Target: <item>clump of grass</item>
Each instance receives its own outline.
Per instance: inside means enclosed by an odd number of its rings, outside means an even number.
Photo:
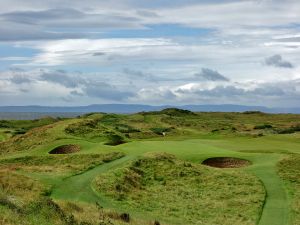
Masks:
[[[61,208],[61,207],[48,197],[41,197],[35,201],[27,202],[21,207],[16,206],[12,202],[4,204],[0,204],[0,214],[1,212],[0,223],[3,224],[27,224],[38,225],[36,224],[51,225],[55,224],[58,225],[80,225],[74,218],[73,214],[66,214]]]
[[[122,133],[133,133],[140,132],[140,130],[129,125],[125,124],[117,124],[115,128],[116,130]]]
[[[130,224],[131,225],[157,225],[154,220],[150,221],[144,219],[132,217],[130,214],[125,211],[116,211],[112,209],[107,209],[101,206],[101,203],[96,202],[96,204],[89,204],[80,202],[58,201],[57,203],[65,213],[69,215],[73,215],[75,220],[81,225],[126,225]],[[165,223],[160,225],[166,225]]]
[[[102,136],[104,136],[108,129],[99,123],[99,119],[85,119],[79,122],[73,123],[69,125],[65,128],[65,132],[68,134],[76,136],[84,137],[88,138],[92,138]]]
[[[257,178],[244,172],[230,171],[223,171],[206,167],[201,165],[191,163],[178,160],[174,156],[163,153],[158,154],[151,154],[133,162],[125,168],[119,169],[100,176],[94,181],[94,188],[98,191],[105,194],[124,207],[133,210],[146,212],[156,218],[164,220],[172,223],[191,224],[201,223],[206,224],[254,224],[262,207],[264,198],[264,188]]]
[[[124,153],[116,152],[113,152],[105,154],[94,154],[60,155],[38,156],[28,156],[3,160],[1,162],[3,166],[9,167],[13,167],[16,169],[20,169],[31,172],[61,173],[79,173],[88,169],[90,169],[98,165],[109,162],[124,156]]]
[[[1,169],[0,170],[0,193],[3,199],[5,195],[5,199],[6,198],[18,199],[25,202],[33,200],[37,198],[42,192],[46,187],[37,181],[30,178],[26,176],[19,174],[14,171],[14,168],[3,168]]]
[[[300,175],[299,177],[300,171],[300,155],[298,154],[294,154],[290,156],[289,157],[282,160],[278,163],[278,172],[281,178],[285,180],[291,189],[291,193],[289,193],[293,196],[292,209],[292,224],[296,225],[300,223]]]
[[[108,136],[108,141],[104,144],[114,146],[122,144],[127,142],[125,140],[122,136],[116,134],[112,134]]]
[[[196,115],[195,113],[189,110],[187,110],[176,108],[168,108],[163,110],[162,109],[161,113],[171,116],[183,116],[192,115]]]

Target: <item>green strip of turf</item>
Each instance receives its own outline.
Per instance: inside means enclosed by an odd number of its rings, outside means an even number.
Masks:
[[[101,173],[102,173],[119,166],[133,158],[129,156],[124,157],[111,162],[100,165],[84,173],[67,178],[58,183],[53,189],[51,196],[56,199],[60,199],[85,202],[92,203],[99,201],[99,196],[92,190],[91,183],[94,178]]]
[[[276,173],[276,164],[279,158],[278,155],[269,155],[266,157],[260,157],[259,161],[255,162],[255,166],[251,167],[250,170],[257,176],[261,179],[265,187],[267,193],[264,206],[261,217],[257,225],[286,225],[290,224],[289,221],[289,204],[286,191],[284,187],[283,183]]]

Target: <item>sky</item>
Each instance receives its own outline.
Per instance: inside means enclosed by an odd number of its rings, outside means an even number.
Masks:
[[[164,105],[205,104],[226,104],[257,105],[271,107],[296,107],[300,105],[300,0],[165,0],[42,0],[0,0],[0,105],[29,105],[70,106],[113,103]]]

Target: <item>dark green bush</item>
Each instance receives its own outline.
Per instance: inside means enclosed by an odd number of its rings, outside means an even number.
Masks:
[[[266,129],[273,128],[273,126],[269,124],[264,124],[260,125],[257,125],[253,128],[256,129]]]
[[[169,128],[155,127],[157,128],[150,128],[151,131],[156,134],[161,135],[165,132],[169,132],[173,129]]]
[[[111,146],[119,145],[125,143],[126,143],[126,142],[122,136],[115,134],[108,136],[108,140],[109,139],[107,143],[105,144],[108,145],[113,145]]]

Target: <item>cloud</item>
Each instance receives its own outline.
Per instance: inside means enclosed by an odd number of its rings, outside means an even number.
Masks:
[[[80,38],[84,38],[86,35],[82,33],[76,33],[60,32],[48,31],[39,26],[34,25],[30,24],[22,24],[10,21],[4,21],[0,19],[0,41],[23,41],[44,40],[52,40],[67,39],[71,38],[73,39]]]
[[[124,74],[128,76],[126,77],[136,80],[136,79],[145,80],[151,82],[157,82],[161,79],[151,74],[151,73],[140,70],[137,70],[128,68],[124,68],[123,71]]]
[[[109,84],[105,82],[89,82],[88,85],[87,83],[83,89],[83,90],[88,96],[103,99],[117,101],[128,100],[128,98],[134,96],[134,93],[130,91],[122,90],[121,90],[117,87],[113,85]]]
[[[52,9],[37,11],[16,11],[8,13],[1,14],[0,17],[5,20],[17,23],[24,24],[40,25],[50,27],[58,27],[89,28],[89,27],[96,28],[94,27],[103,28],[136,28],[141,26],[138,25],[139,19],[137,18],[118,14],[108,13],[110,14],[100,13],[89,13],[70,8],[56,8]]]
[[[139,22],[138,18],[123,14],[109,12],[107,13],[89,13],[69,8],[54,8],[56,9],[38,10],[31,10],[13,11],[0,14],[0,41],[17,41],[40,40],[74,39],[94,36],[93,32],[86,32],[86,30],[90,28],[99,30],[103,29],[132,28],[130,29],[143,27]],[[65,31],[63,30],[71,30],[71,32]]]
[[[157,58],[156,50],[177,47],[176,43],[169,39],[163,38],[107,38],[105,39],[72,39],[31,43],[27,43],[27,47],[36,49],[41,52],[34,56],[31,61],[26,62],[27,65],[43,66],[51,66],[71,64],[92,64],[96,65],[103,64],[110,64],[114,62],[119,62],[125,60],[143,60],[150,57]],[[169,55],[169,51],[164,53]]]
[[[19,84],[28,83],[32,82],[32,80],[23,75],[16,74],[18,75],[13,75],[10,79],[11,82],[15,84]]]
[[[20,70],[12,71],[0,72],[0,97],[4,100],[1,104],[8,104],[10,100],[17,104],[30,104],[28,99],[36,104],[49,104],[56,105],[64,102],[68,99],[68,104],[74,104],[78,105],[82,104],[103,103],[113,102],[122,103],[165,104],[209,104],[207,103],[221,104],[225,103],[232,104],[242,104],[246,105],[257,104],[269,106],[279,105],[286,106],[291,106],[299,103],[300,95],[300,79],[273,81],[251,81],[235,82],[231,81],[221,82],[204,82],[197,80],[193,80],[190,84],[183,80],[177,81],[170,80],[163,83],[143,83],[139,81],[138,85],[127,85],[124,76],[121,82],[118,82],[118,73],[115,79],[110,80],[104,77],[101,79],[93,74],[77,73],[60,70],[41,69],[25,71]],[[131,76],[127,81],[134,80]]]
[[[8,71],[0,73],[0,84],[5,85],[5,89],[10,90],[17,95],[25,90],[28,95],[32,94],[31,98],[34,99],[34,90],[38,90],[41,96],[48,95],[47,98],[51,99],[55,96],[60,99],[71,101],[76,100],[76,98],[80,98],[97,99],[113,101],[123,101],[135,95],[134,91],[120,85],[114,85],[101,80],[88,77],[84,74],[70,72],[63,70],[58,70],[41,69],[37,70],[27,71],[20,70]]]
[[[236,86],[232,84],[230,85],[219,85],[212,88],[204,89],[196,89],[196,88],[189,90],[180,89],[176,90],[177,93],[184,94],[189,94],[198,95],[204,97],[218,97],[227,98],[234,97],[232,98],[241,97],[262,96],[266,97],[271,96],[281,96],[285,94],[283,90],[278,87],[270,86],[267,84],[251,89],[249,89],[237,86]],[[247,84],[243,84],[246,85],[247,87]]]
[[[216,83],[190,83],[183,85],[175,86],[161,86],[148,88],[144,88],[137,93],[137,97],[135,97],[141,101],[154,103],[158,102],[163,102],[166,104],[190,104],[206,104],[210,103],[217,104],[238,104],[249,105],[278,106],[282,107],[291,106],[291,104],[299,104],[300,94],[299,86],[300,84],[300,79],[294,79],[296,80],[272,82],[256,82],[251,81],[239,83],[238,82]]]
[[[265,64],[271,66],[285,68],[293,68],[294,66],[289,62],[284,60],[281,55],[274,55],[265,59]]]
[[[230,80],[226,77],[220,74],[218,71],[212,70],[208,68],[202,68],[201,72],[194,75],[198,78],[208,81],[228,81]]]
[[[39,78],[44,81],[50,82],[61,85],[67,88],[72,88],[73,90],[69,93],[74,96],[82,96],[86,95],[86,96],[99,98],[104,99],[120,101],[126,99],[131,96],[133,96],[133,92],[119,90],[119,88],[106,82],[99,81],[91,79],[81,77],[73,74],[69,74],[65,71],[61,70],[55,70],[57,71],[43,72]]]
[[[73,75],[73,76],[67,74],[66,71],[58,70],[54,71],[44,72],[40,75],[40,80],[51,82],[57,84],[59,84],[68,88],[75,88],[81,85],[86,83],[85,80],[79,77]]]

